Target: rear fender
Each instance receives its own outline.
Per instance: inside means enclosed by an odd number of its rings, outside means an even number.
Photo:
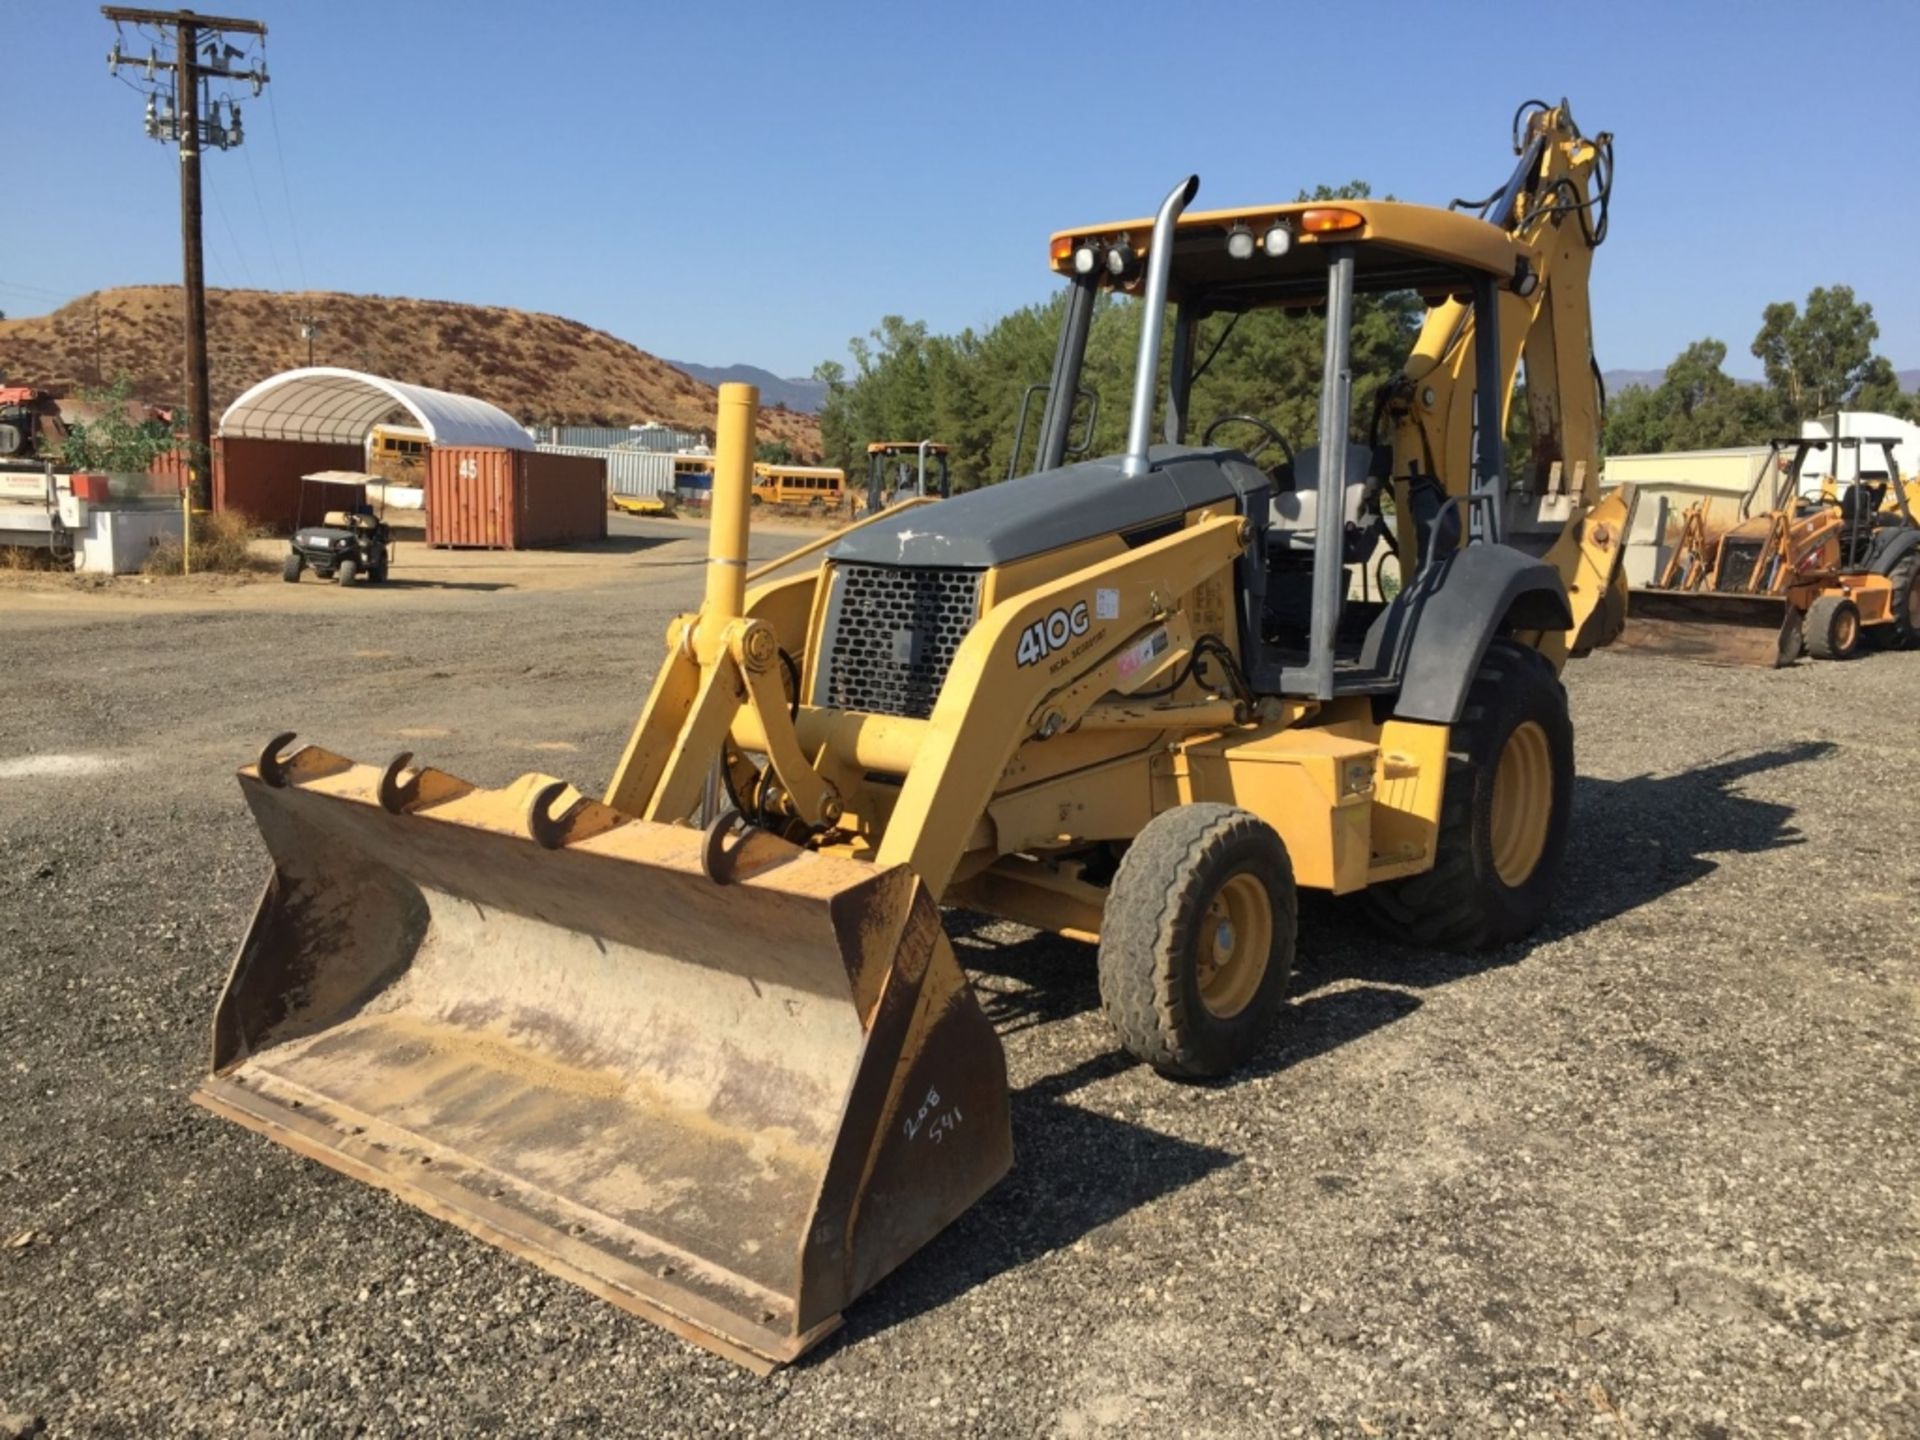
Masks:
[[[1920,530],[1903,528],[1884,531],[1875,539],[1874,548],[1868,563],[1869,570],[1876,575],[1888,575],[1899,562],[1920,547]]]
[[[1394,713],[1397,718],[1448,724],[1458,720],[1469,686],[1493,637],[1515,630],[1567,631],[1574,623],[1564,582],[1555,568],[1505,545],[1479,544],[1461,550],[1448,561],[1446,572],[1422,601],[1414,625]]]

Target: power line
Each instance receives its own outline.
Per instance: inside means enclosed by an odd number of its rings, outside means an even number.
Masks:
[[[304,266],[303,248],[300,241],[300,227],[294,207],[277,117],[277,107],[273,91],[269,90],[266,95],[271,129],[276,153],[276,159],[288,216],[291,237],[295,252],[297,271],[303,291],[310,289]],[[261,38],[261,63],[264,70],[266,45],[264,31]]]
[[[53,290],[9,280],[0,280],[0,289],[8,290],[54,298],[66,298],[71,295],[70,291]]]
[[[255,288],[250,268],[245,259],[235,231],[225,210],[219,189],[209,182],[204,188],[212,196],[236,258],[241,276],[248,288]],[[229,277],[233,276],[232,267],[222,267],[227,269]]]
[[[284,275],[279,262],[269,222],[249,152],[243,149],[242,153],[261,224],[277,289],[285,289]]]

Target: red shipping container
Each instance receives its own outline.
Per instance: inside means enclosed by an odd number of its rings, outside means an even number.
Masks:
[[[71,491],[77,499],[92,504],[105,504],[109,497],[109,478],[104,474],[74,473],[69,482]]]
[[[189,469],[186,457],[180,450],[174,450],[155,459],[150,465],[147,473],[155,479],[155,491],[177,493],[185,489],[188,483]]]
[[[543,548],[605,537],[607,516],[605,463],[593,457],[555,455],[490,447],[435,447],[430,453],[426,490],[426,540],[429,546],[510,549]]]

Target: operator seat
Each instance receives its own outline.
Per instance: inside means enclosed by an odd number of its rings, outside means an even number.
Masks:
[[[1320,496],[1320,449],[1317,445],[1300,450],[1290,466],[1292,485],[1277,484],[1271,501],[1268,534],[1269,552],[1276,561],[1291,556],[1310,557],[1313,551]],[[1376,541],[1375,527],[1362,524],[1362,516],[1374,462],[1374,452],[1366,445],[1350,444],[1346,447],[1346,472],[1340,500],[1343,512],[1343,564],[1363,563]]]
[[[1871,547],[1875,518],[1885,493],[1886,476],[1863,473],[1860,478],[1846,487],[1840,502],[1843,564],[1850,566],[1863,563]]]
[[[1269,629],[1285,647],[1304,643],[1312,617],[1315,532],[1320,503],[1320,447],[1304,447],[1289,465],[1277,469],[1267,534],[1266,618]],[[1376,515],[1369,522],[1365,512],[1377,454],[1365,445],[1348,444],[1340,500],[1343,530],[1340,565],[1365,564],[1377,545],[1385,523]],[[1391,463],[1390,453],[1380,458],[1383,465]]]

